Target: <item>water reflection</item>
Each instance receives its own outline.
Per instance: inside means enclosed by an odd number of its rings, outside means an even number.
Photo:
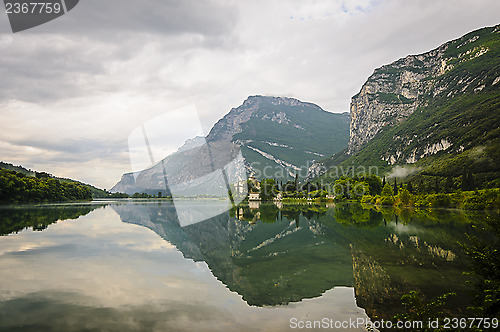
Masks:
[[[354,286],[358,305],[366,309],[373,316],[389,318],[400,310],[400,297],[411,290],[419,290],[427,299],[446,292],[457,292],[448,310],[459,313],[470,303],[472,290],[463,274],[470,267],[459,243],[464,243],[467,239],[466,234],[476,233],[471,223],[480,223],[487,216],[483,213],[466,213],[462,211],[442,210],[402,210],[357,204],[332,204],[328,206],[317,204],[250,204],[241,205],[231,211],[197,224],[183,227],[176,221],[173,207],[166,204],[138,207],[127,205],[112,206],[123,221],[148,227],[179,249],[186,258],[206,262],[214,275],[251,305],[262,306],[285,304],[319,296],[327,290],[337,286]]]
[[[344,235],[348,240],[353,261],[354,283],[358,305],[366,309],[370,316],[389,318],[400,311],[401,296],[412,290],[418,290],[428,299],[449,292],[454,292],[458,295],[452,299],[447,308],[449,314],[462,314],[472,300],[472,289],[464,272],[469,270],[469,262],[460,243],[466,243],[469,235],[478,235],[472,224],[483,223],[489,216],[489,212],[470,212],[447,210],[403,209],[385,208],[359,204],[341,204],[330,210],[319,220],[331,229]]]
[[[112,206],[124,222],[134,223],[150,228],[163,238],[176,246],[186,258],[206,262],[214,275],[231,290],[241,294],[247,303],[258,306],[285,304],[319,296],[327,290],[337,286],[349,286],[353,285],[352,260],[347,242],[330,231],[315,220],[311,218],[316,212],[301,213],[300,207],[291,207],[280,211],[276,206],[264,204],[257,210],[247,207],[236,208],[237,218],[231,217],[230,213],[225,213],[200,223],[182,227],[176,219],[174,206],[166,204],[138,206],[125,204]]]
[[[60,220],[76,219],[79,217],[87,214],[99,207],[99,205],[83,204],[68,204],[60,205],[52,204],[54,205],[34,206],[0,206],[0,235],[5,235],[18,232],[27,228],[31,228],[36,231],[41,231],[45,229],[50,225]]]
[[[466,234],[481,236],[472,225],[490,218],[498,218],[498,212],[468,212],[448,210],[398,210],[358,204],[333,204],[328,206],[317,204],[278,204],[243,205],[198,224],[182,224],[172,202],[116,203],[90,213],[97,205],[66,205],[46,207],[0,208],[2,234],[20,232],[16,235],[0,237],[0,264],[2,268],[0,295],[0,328],[15,326],[22,312],[31,306],[42,309],[39,316],[23,317],[24,321],[35,325],[56,312],[62,313],[57,329],[64,330],[68,320],[81,321],[83,327],[91,329],[103,324],[111,330],[132,329],[128,324],[112,325],[118,317],[129,318],[137,330],[160,319],[166,313],[176,318],[157,326],[183,329],[204,327],[200,317],[211,324],[212,328],[229,330],[244,327],[248,329],[264,320],[270,329],[285,329],[294,309],[299,316],[314,311],[321,319],[328,311],[340,317],[363,317],[363,312],[356,307],[353,299],[373,317],[389,318],[400,309],[400,295],[417,289],[428,298],[448,292],[458,293],[447,310],[458,313],[470,304],[472,290],[462,272],[469,270],[469,264],[459,244],[467,241]],[[185,211],[222,208],[226,201],[183,201]],[[269,306],[282,310],[277,325],[273,325],[278,311],[267,311]],[[44,232],[20,231],[25,228],[43,229],[50,225]],[[53,222],[80,217],[77,222]],[[85,311],[96,319],[86,319]],[[224,323],[215,325],[214,318]],[[143,227],[153,230],[160,238]]]
[[[246,271],[236,274],[247,259],[235,263],[228,248],[239,248],[230,243],[246,243],[238,237],[238,231],[251,226],[248,222],[232,225],[225,216],[214,218],[205,227],[181,226],[170,203],[118,204],[97,210],[76,220],[65,220],[52,225],[42,232],[25,230],[13,235],[0,237],[0,330],[61,331],[103,330],[112,331],[142,331],[146,330],[175,331],[193,330],[202,331],[253,331],[257,330],[290,331],[289,321],[293,317],[302,320],[320,320],[324,317],[341,320],[365,318],[364,311],[355,305],[353,288],[337,287],[326,291],[321,297],[284,306],[266,307],[249,306],[238,293],[229,291],[225,284],[214,278],[213,273],[235,287],[260,287],[257,283],[247,282],[247,286],[237,286],[243,282],[257,278]],[[132,223],[146,226],[170,241],[193,259],[187,259],[171,244],[145,228]],[[258,301],[263,292],[240,290],[242,294],[256,294],[253,301]],[[266,273],[260,279],[281,276],[278,265],[273,274]],[[119,211],[127,223],[123,223],[114,210]],[[247,250],[249,256],[261,250]],[[302,291],[298,290],[296,299],[302,297]],[[297,229],[294,224],[287,228],[286,230]],[[213,272],[204,261],[215,267]],[[219,247],[214,242],[224,241]],[[276,293],[272,298],[280,300]],[[263,266],[257,261],[254,266]],[[253,238],[260,241],[260,235]],[[266,230],[258,226],[254,229]]]

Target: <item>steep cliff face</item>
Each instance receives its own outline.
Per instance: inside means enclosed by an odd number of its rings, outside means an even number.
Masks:
[[[214,125],[207,137],[207,141],[233,140],[234,136],[243,131],[242,125],[254,117],[258,118],[260,115],[262,119],[267,120],[281,124],[289,124],[290,120],[287,116],[287,112],[282,110],[272,109],[280,106],[286,108],[294,107],[311,108],[319,111],[323,111],[319,106],[309,103],[305,103],[293,98],[264,96],[249,96],[240,107],[234,108]],[[263,112],[263,108],[268,110]]]
[[[498,65],[498,38],[500,30],[499,26],[474,31],[454,41],[448,42],[429,52],[418,55],[411,55],[375,70],[361,89],[359,93],[352,98],[351,105],[351,112],[350,135],[348,149],[348,154],[352,155],[377,135],[383,128],[394,126],[404,121],[419,108],[428,106],[436,100],[448,100],[469,93],[478,93],[489,86],[493,86],[499,74],[495,69],[495,58]],[[405,160],[416,162],[422,154],[417,154],[410,156],[405,156]],[[389,156],[387,161],[394,164],[398,160],[397,156]],[[411,136],[409,140],[415,139]],[[438,143],[434,141],[431,145]]]
[[[432,81],[428,79],[445,74],[447,67],[446,62],[443,58],[449,44],[444,44],[437,49],[421,55],[412,55],[380,68],[376,69],[363,86],[358,94],[352,98],[351,109],[350,136],[348,150],[350,154],[358,150],[361,146],[369,141],[385,126],[392,126],[405,120],[420,106],[426,103],[424,96],[433,88]]]
[[[458,39],[449,42],[427,53],[409,56],[375,70],[356,96],[352,97],[349,149],[330,157],[321,159],[310,168],[310,176],[323,180],[335,178],[338,169],[346,169],[353,166],[367,168],[373,166],[382,174],[397,166],[412,165],[412,180],[436,183],[445,178],[461,183],[464,172],[473,173],[478,186],[489,187],[498,185],[500,152],[500,25],[471,32]]]

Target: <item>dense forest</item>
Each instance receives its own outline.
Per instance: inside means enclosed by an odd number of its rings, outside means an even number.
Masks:
[[[38,173],[33,177],[20,172],[4,169],[0,169],[0,202],[10,203],[25,202],[47,202],[81,200],[92,200],[92,192],[90,188],[76,182],[64,182],[54,178],[46,173]]]

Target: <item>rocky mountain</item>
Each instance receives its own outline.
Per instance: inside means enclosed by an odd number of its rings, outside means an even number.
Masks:
[[[313,161],[330,154],[330,151],[340,151],[347,145],[349,115],[328,113],[315,104],[302,102],[294,98],[251,96],[240,107],[233,109],[215,125],[207,137],[207,141],[229,140],[241,148],[243,155],[254,173],[258,178],[267,177],[283,178],[294,177],[296,173],[306,173],[308,167]],[[271,170],[276,174],[264,174],[265,169]]]
[[[393,63],[376,69],[363,86],[358,94],[352,97],[350,131],[348,153],[351,154],[360,149],[362,145],[368,142],[383,128],[387,126],[393,126],[405,120],[420,106],[426,103],[424,96],[429,95],[433,90],[433,94],[438,92],[433,81],[428,78],[441,76],[452,67],[447,65],[444,55],[448,47],[447,43],[434,50],[420,55],[410,55]]]
[[[395,166],[416,165],[420,172],[443,176],[459,176],[464,169],[479,174],[487,182],[498,178],[499,169],[496,162],[500,157],[500,25],[472,32],[458,39],[448,42],[429,52],[418,55],[411,55],[375,70],[361,89],[352,99],[349,145],[346,151],[331,158],[323,159],[322,164],[328,167],[336,165],[376,165],[387,171]]]
[[[500,81],[498,69],[498,39],[500,28],[496,27],[483,29],[468,34],[454,41],[448,42],[429,52],[418,55],[411,55],[375,70],[361,89],[359,93],[352,98],[351,105],[351,116],[349,146],[348,153],[352,154],[373,138],[382,128],[395,125],[404,121],[418,108],[428,106],[436,99],[449,100],[465,94],[482,92],[495,87]]]
[[[297,173],[302,178],[306,175],[308,167],[316,160],[340,151],[347,146],[349,119],[348,113],[340,114],[326,112],[315,104],[303,102],[293,98],[258,96],[250,96],[241,106],[234,108],[215,124],[206,138],[200,137],[188,141],[176,152],[144,171],[124,174],[120,182],[110,190],[129,193],[140,192],[156,193],[160,190],[168,193],[168,188],[175,186],[184,195],[192,195],[199,191],[209,192],[214,195],[222,195],[226,193],[225,177],[234,175],[234,161],[243,162],[245,171],[258,178],[270,177],[280,180],[293,179]],[[237,175],[234,179],[228,179],[230,184],[239,180]],[[218,174],[216,170],[225,170],[225,175]]]

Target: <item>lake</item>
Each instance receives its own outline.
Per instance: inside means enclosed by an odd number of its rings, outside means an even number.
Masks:
[[[488,213],[447,210],[396,210],[358,204],[254,204],[240,206],[200,222],[189,222],[189,210],[199,220],[204,211],[227,211],[227,202],[211,200],[189,201],[117,201],[29,206],[2,206],[0,212],[0,330],[67,331],[97,330],[120,331],[257,331],[262,330],[287,331],[309,322],[329,320],[329,324],[373,318],[389,318],[402,311],[400,296],[412,290],[419,290],[427,299],[448,292],[458,293],[447,306],[450,313],[460,313],[472,301],[473,291],[465,274],[470,264],[460,244],[468,241],[466,234],[481,236],[472,225],[488,218]]]

